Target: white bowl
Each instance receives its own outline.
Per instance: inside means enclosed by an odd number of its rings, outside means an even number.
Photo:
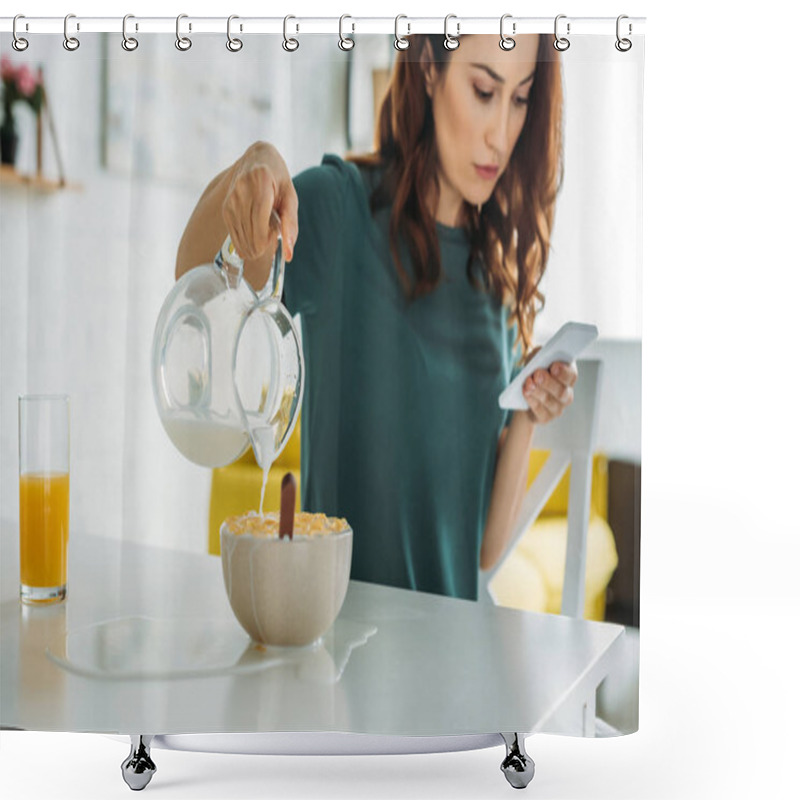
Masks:
[[[330,629],[341,609],[348,587],[352,555],[352,528],[324,534],[295,535],[293,539],[247,533],[234,534],[224,521],[220,531],[221,557],[225,587],[231,607],[239,623],[257,644],[279,646],[304,646],[316,641]]]

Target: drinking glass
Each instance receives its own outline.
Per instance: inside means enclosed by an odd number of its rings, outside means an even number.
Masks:
[[[27,395],[19,397],[20,582],[20,598],[23,603],[37,605],[56,603],[65,600],[67,585],[67,557],[69,526],[69,475],[70,471],[69,398],[65,395]]]

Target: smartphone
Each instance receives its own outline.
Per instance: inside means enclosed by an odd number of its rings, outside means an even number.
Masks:
[[[561,327],[508,385],[499,396],[499,404],[502,409],[523,410],[529,408],[522,391],[524,382],[531,373],[540,368],[547,369],[554,363],[559,362],[571,363],[598,337],[598,331],[595,325],[576,322],[568,322]]]

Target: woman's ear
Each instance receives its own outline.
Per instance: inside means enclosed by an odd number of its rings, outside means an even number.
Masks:
[[[425,41],[420,58],[420,63],[423,74],[426,92],[429,98],[432,98],[433,88],[435,83],[437,72],[436,66],[433,55],[432,47],[429,39]]]

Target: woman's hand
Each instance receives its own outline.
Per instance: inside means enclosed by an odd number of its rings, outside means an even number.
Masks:
[[[222,205],[222,217],[235,249],[245,261],[256,262],[267,253],[270,245],[269,221],[273,207],[281,218],[281,231],[287,261],[291,261],[298,232],[298,200],[288,168],[283,158],[273,145],[263,142],[257,142],[249,147],[240,159],[232,166],[226,195]]]
[[[536,370],[523,384],[523,394],[529,407],[528,411],[515,411],[508,426],[501,435],[498,447],[498,458],[489,509],[480,552],[480,570],[488,570],[499,561],[506,549],[510,540],[513,525],[523,501],[528,473],[528,462],[531,443],[536,424],[546,423],[560,416],[573,400],[573,389],[578,377],[576,363],[555,362],[547,369]]]
[[[574,397],[573,389],[578,377],[577,368],[575,362],[570,363],[556,362],[547,369],[537,369],[526,380],[523,385],[523,393],[535,423],[544,424],[560,416],[572,402]]]

